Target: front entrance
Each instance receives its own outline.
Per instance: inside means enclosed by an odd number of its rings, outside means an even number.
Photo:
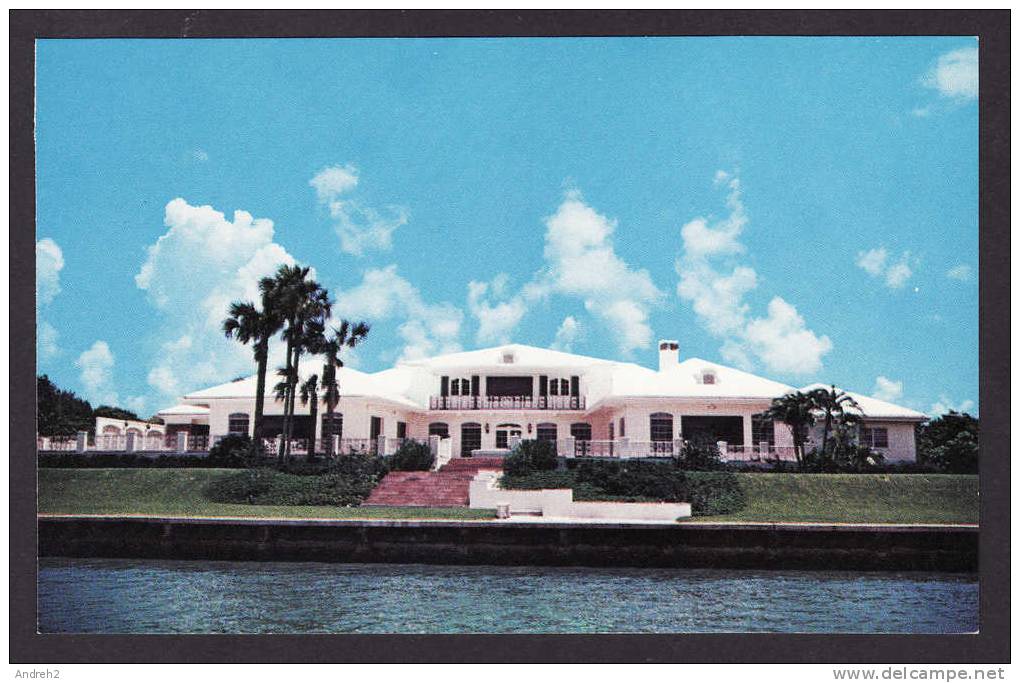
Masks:
[[[522,433],[520,425],[516,424],[501,424],[496,427],[495,442],[496,449],[505,449],[509,448],[510,437],[521,437]]]
[[[743,426],[743,418],[739,416],[685,416],[681,417],[681,426],[684,440],[703,440],[711,442],[724,441],[731,445],[744,445]]]
[[[477,423],[464,423],[461,427],[461,436],[460,453],[461,457],[472,457],[472,450],[477,450],[481,448],[481,425]]]

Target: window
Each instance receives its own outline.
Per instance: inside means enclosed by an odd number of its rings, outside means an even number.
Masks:
[[[233,413],[228,416],[228,434],[247,434],[249,427],[249,415],[246,413]]]
[[[461,457],[471,457],[473,451],[481,448],[481,426],[477,423],[464,423],[461,427]]]
[[[773,420],[767,419],[762,414],[752,415],[752,445],[756,446],[766,441],[770,447],[775,445],[775,433]]]
[[[710,385],[714,385],[716,382],[716,377],[715,373],[710,371],[703,372],[703,384]]]
[[[513,352],[509,351],[504,351],[501,356],[501,362],[505,364],[511,364],[515,362],[515,358]]]
[[[619,421],[619,434],[621,438],[626,437],[626,431],[625,418],[621,417]]]
[[[590,441],[592,438],[592,428],[590,423],[575,423],[571,425],[570,430],[571,436],[577,440],[586,441]]]
[[[441,438],[449,438],[449,428],[447,423],[442,422],[429,423],[428,432],[430,436],[438,436]]]
[[[661,442],[673,440],[673,415],[666,413],[653,413],[650,417],[650,428],[651,440]]]
[[[471,395],[471,381],[466,378],[452,379],[451,385],[450,394],[454,396],[467,396]]]
[[[861,444],[872,448],[888,448],[888,430],[884,427],[861,427]]]
[[[343,417],[342,413],[334,413],[331,415],[325,413],[322,417],[322,438],[327,439],[336,436],[342,438],[343,432]]]
[[[559,383],[557,379],[552,379],[549,383],[549,394],[554,396],[559,395]]]
[[[398,421],[396,425],[396,436],[398,439],[402,439],[406,438],[406,429],[407,425],[406,422]]]
[[[539,441],[556,441],[557,437],[557,425],[550,423],[537,424],[536,433],[536,439]]]
[[[521,437],[521,426],[517,424],[501,424],[496,426],[496,448],[505,449],[509,447],[509,441],[510,437]]]

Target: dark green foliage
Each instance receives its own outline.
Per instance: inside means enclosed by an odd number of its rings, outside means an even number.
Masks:
[[[722,465],[721,457],[716,443],[710,439],[703,437],[698,437],[685,441],[676,464],[680,469],[692,471],[707,471],[720,469]]]
[[[38,455],[38,467],[44,468],[100,469],[117,468],[211,468],[225,467],[224,465],[212,463],[208,457],[190,455],[164,455],[152,457],[135,453],[88,453],[82,454],[74,452],[45,452]]]
[[[37,376],[37,433],[47,436],[72,435],[80,431],[91,431],[94,427],[93,413],[89,402],[78,397],[73,392],[62,390],[52,383],[46,375]]]
[[[397,471],[429,471],[433,466],[435,459],[428,444],[406,440],[388,459],[390,469]]]
[[[919,461],[932,464],[947,472],[956,473],[978,473],[979,419],[968,414],[952,411],[920,426],[917,433],[917,447]]]
[[[513,489],[572,488],[576,501],[649,502],[691,502],[693,515],[709,515],[728,514],[741,510],[746,504],[746,497],[735,474],[728,472],[685,472],[676,468],[671,463],[648,461],[617,461],[593,460],[580,462],[572,469],[556,471],[536,471],[521,475],[505,474],[501,482],[503,487]]]
[[[105,405],[101,405],[93,410],[93,417],[105,417],[122,420],[144,421],[135,412],[117,407]]]
[[[298,506],[328,505],[333,506],[357,506],[368,496],[387,470],[380,458],[349,456],[339,458],[331,464],[326,472],[313,475],[293,474],[266,467],[248,469],[211,482],[204,492],[211,501],[223,503],[239,503],[257,505]]]
[[[555,443],[550,441],[542,441],[529,439],[520,441],[511,453],[504,458],[503,467],[505,473],[514,476],[522,476],[532,472],[539,471],[556,470],[558,462]]]
[[[230,468],[250,466],[254,464],[254,444],[249,436],[240,434],[231,434],[225,436],[209,449],[208,458],[211,467],[223,467]]]

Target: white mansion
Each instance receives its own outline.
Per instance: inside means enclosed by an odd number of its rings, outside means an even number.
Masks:
[[[325,409],[320,403],[313,425],[310,406],[297,401],[294,437],[306,440],[336,433],[346,445],[365,444],[390,451],[399,440],[440,437],[447,452],[455,457],[506,449],[522,438],[556,440],[560,454],[634,457],[672,454],[682,441],[700,434],[719,442],[727,459],[792,458],[792,437],[788,426],[760,419],[772,400],[796,388],[695,357],[680,361],[677,341],[659,342],[659,363],[655,370],[632,363],[612,361],[515,344],[398,363],[394,368],[369,374],[345,367],[339,370],[340,401],[331,425],[323,425]],[[251,432],[256,382],[254,376],[187,394],[179,404],[157,413],[164,419],[168,436],[184,430],[192,438]],[[892,460],[915,460],[915,425],[927,418],[919,412],[851,392],[862,409],[860,440]],[[274,437],[281,431],[283,406],[267,388],[263,437]],[[305,374],[322,373],[310,358],[301,365]]]

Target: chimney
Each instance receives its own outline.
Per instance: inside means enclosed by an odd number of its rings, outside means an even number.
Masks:
[[[673,368],[677,366],[679,362],[679,345],[677,340],[659,340],[659,371],[662,372]]]

